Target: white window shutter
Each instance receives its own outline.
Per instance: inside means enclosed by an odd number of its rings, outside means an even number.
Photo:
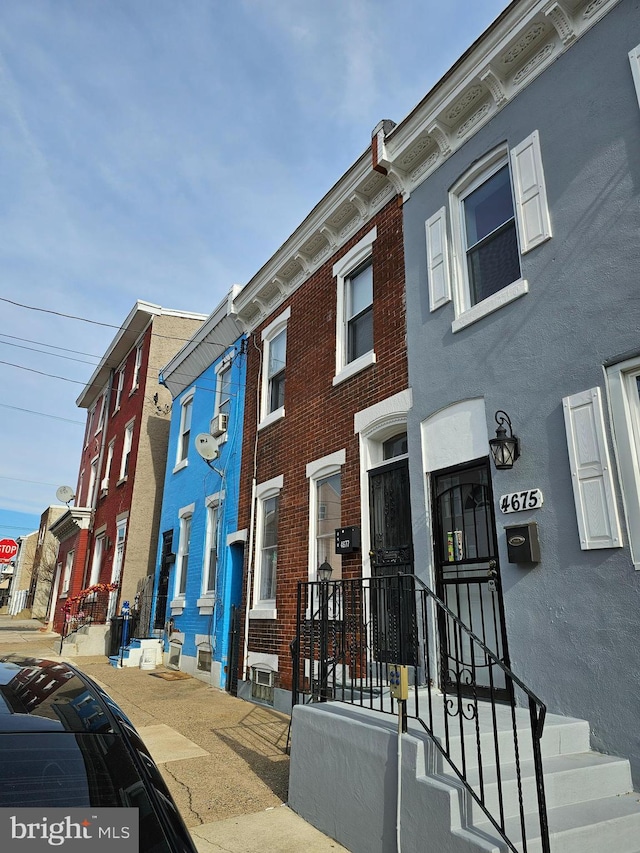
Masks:
[[[572,480],[580,540],[581,550],[622,547],[622,539],[606,437],[600,388],[598,387],[563,398],[563,406]]]
[[[434,311],[451,300],[451,292],[446,224],[446,208],[442,207],[439,211],[429,218],[425,223],[426,235],[430,312]]]
[[[638,102],[640,107],[640,45],[638,45],[629,52],[629,56],[632,74],[637,96]]]
[[[545,186],[538,131],[534,132],[510,151],[514,186],[514,196],[521,252],[526,253],[551,237],[552,233]]]

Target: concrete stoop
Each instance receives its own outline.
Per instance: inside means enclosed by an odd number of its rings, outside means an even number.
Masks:
[[[294,707],[293,714],[289,805],[305,819],[355,853],[396,853],[397,763],[397,720],[393,716],[337,703]],[[633,792],[629,761],[591,751],[588,722],[547,714],[542,744],[545,787],[552,853],[637,853],[640,848],[640,794]],[[415,721],[409,720],[409,732],[402,737],[400,832],[402,853],[489,853],[503,853],[507,848],[479,805],[474,801],[428,736]],[[479,783],[480,771],[474,764],[479,737],[484,758],[482,774],[486,803],[493,815],[500,815],[498,777],[502,784],[502,801],[507,835],[519,851],[523,849],[516,769],[509,715],[506,708],[503,722],[498,718],[498,734],[480,717],[479,729],[465,736],[466,775],[472,785]],[[523,801],[532,812],[525,814],[527,853],[541,853],[534,767],[526,723],[528,712],[523,710],[518,756],[521,770]],[[461,742],[451,727],[451,752],[461,754]],[[497,751],[501,757],[499,770],[489,757]]]
[[[133,639],[127,646],[123,647],[117,655],[109,656],[109,661],[112,666],[117,668],[132,667],[139,667],[153,669],[158,665],[163,664],[163,659],[162,640],[154,638],[145,638],[143,639]]]
[[[101,625],[84,625],[76,631],[68,635],[63,641],[60,653],[63,656],[75,657],[82,656],[92,656],[105,655],[107,646],[107,635],[110,629],[109,625],[99,624]]]

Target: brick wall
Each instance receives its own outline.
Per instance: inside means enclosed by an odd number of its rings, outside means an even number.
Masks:
[[[306,476],[307,463],[344,448],[347,460],[342,468],[342,525],[360,525],[361,515],[359,440],[354,433],[354,414],[408,387],[405,338],[404,263],[401,204],[397,197],[369,222],[254,331],[248,349],[245,420],[239,522],[239,527],[250,527],[250,518],[259,362],[262,330],[289,306],[292,312],[287,326],[287,354],[285,396],[285,418],[258,432],[257,465],[257,484],[283,474],[284,480],[279,509],[277,582],[277,621],[250,620],[248,650],[279,655],[279,687],[291,688],[289,644],[294,635],[297,582],[308,578],[309,518],[309,482]],[[372,252],[374,283],[374,346],[377,362],[334,388],[336,331],[336,282],[331,269],[375,224],[378,233]],[[360,554],[343,556],[342,565],[344,577],[360,575]]]

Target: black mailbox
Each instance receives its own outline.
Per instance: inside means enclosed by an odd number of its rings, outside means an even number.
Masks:
[[[506,537],[507,539],[508,561],[512,563],[536,563],[540,562],[540,549],[539,545],[537,523],[533,521],[518,525],[505,526]]]
[[[341,528],[335,530],[335,554],[347,554],[352,553],[360,549],[361,543],[360,528],[355,526]]]

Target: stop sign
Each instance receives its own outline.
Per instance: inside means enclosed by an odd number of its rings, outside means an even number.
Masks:
[[[14,558],[18,551],[18,545],[16,541],[8,538],[0,539],[0,563],[7,563]]]

